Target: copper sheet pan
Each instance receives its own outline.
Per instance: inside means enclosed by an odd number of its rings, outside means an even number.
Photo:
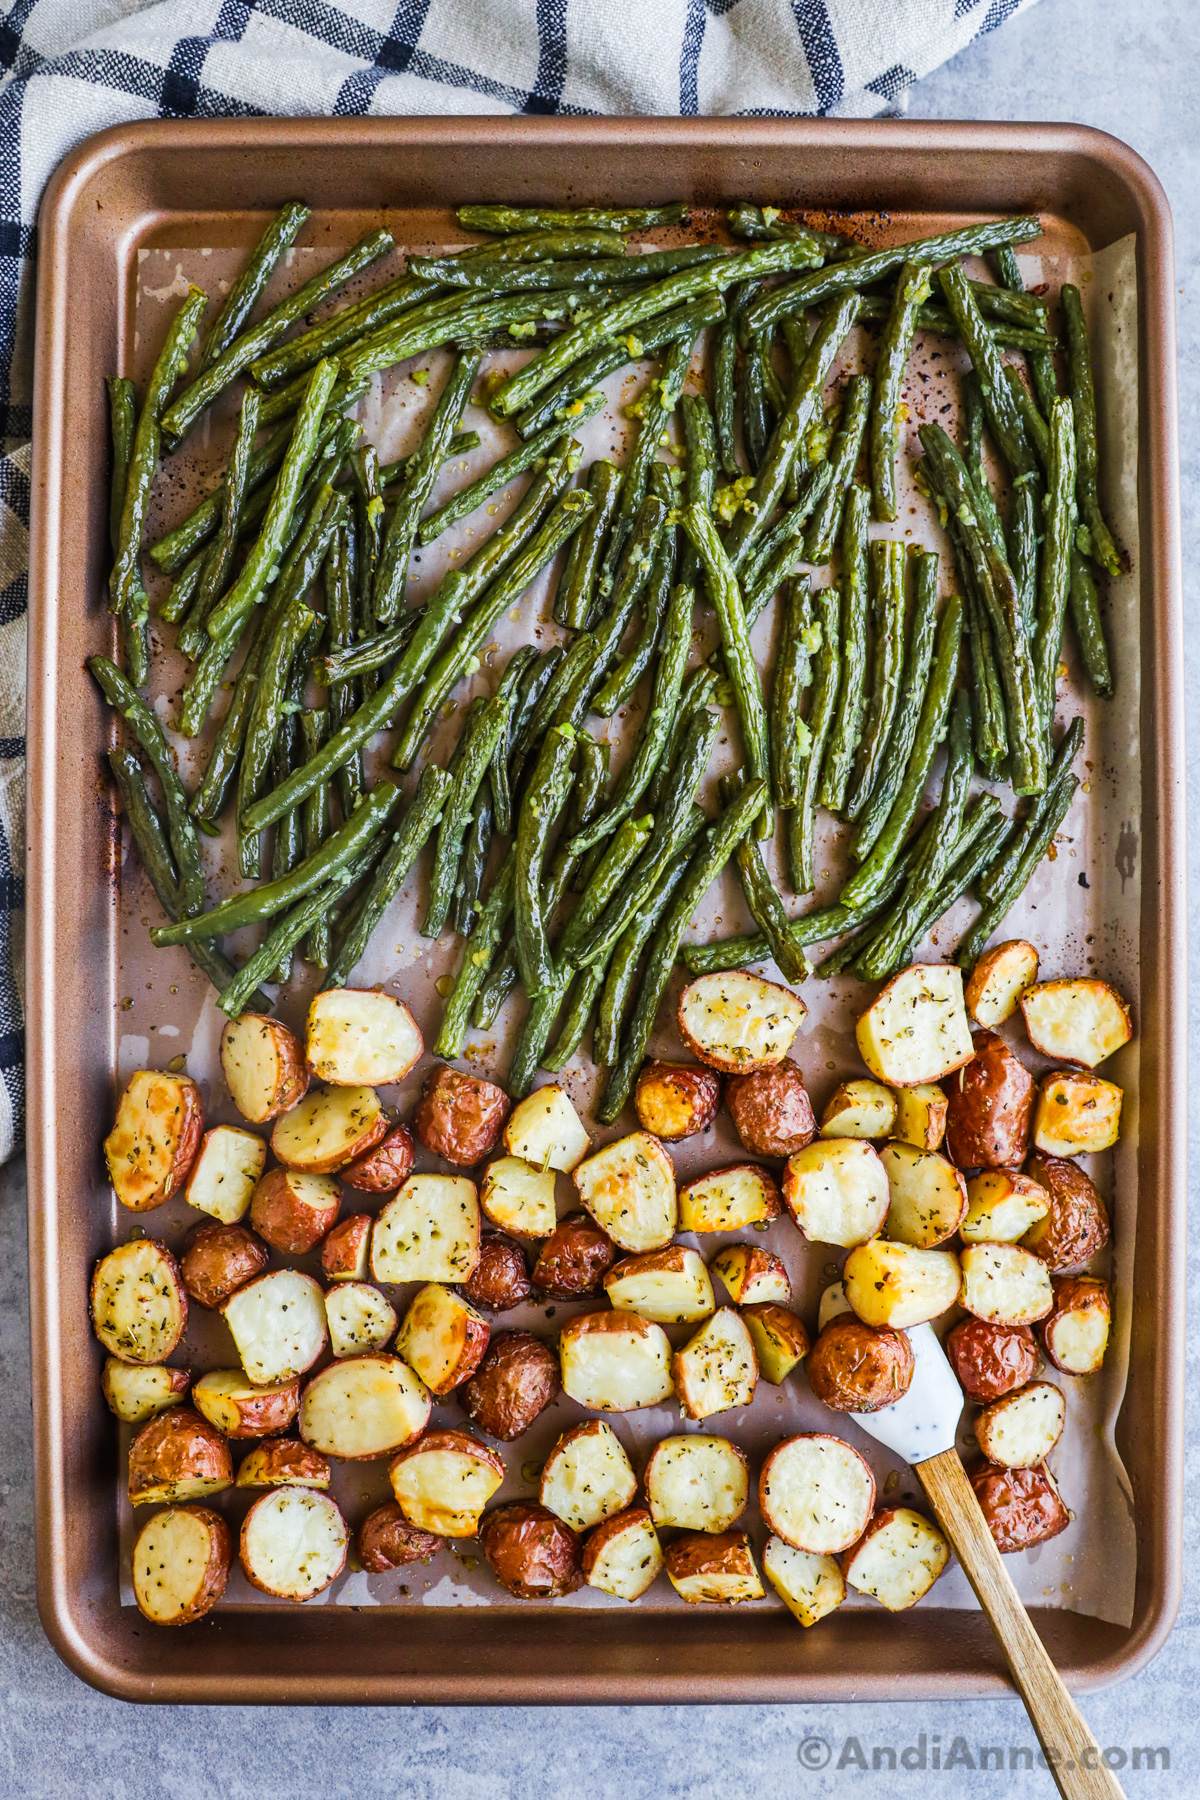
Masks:
[[[117,128],[92,139],[61,166],[42,204],[40,240],[30,601],[28,951],[30,1240],[40,1608],[48,1634],[70,1667],[98,1688],[131,1700],[301,1702],[817,1701],[998,1692],[1008,1687],[999,1650],[982,1615],[926,1606],[900,1620],[873,1610],[842,1611],[809,1635],[780,1612],[543,1611],[506,1602],[460,1609],[222,1608],[188,1631],[154,1631],[117,1596],[116,1435],[98,1397],[99,1350],[88,1329],[86,1290],[91,1261],[112,1242],[112,1204],[97,1150],[108,1122],[115,1073],[117,936],[113,822],[98,757],[106,726],[83,659],[110,641],[99,593],[107,557],[107,452],[103,376],[124,363],[138,248],[156,242],[250,245],[268,212],[298,193],[314,206],[305,241],[337,248],[381,221],[404,243],[450,230],[450,208],[469,199],[637,205],[677,196],[705,204],[744,198],[858,212],[905,211],[915,233],[988,212],[1038,210],[1050,232],[1100,248],[1136,232],[1141,408],[1139,462],[1143,809],[1140,1185],[1130,1381],[1116,1437],[1136,1495],[1139,1585],[1129,1630],[1060,1610],[1034,1613],[1052,1654],[1077,1689],[1132,1674],[1161,1647],[1179,1605],[1182,1448],[1185,1016],[1184,958],[1182,672],[1171,228],[1163,192],[1146,166],[1118,141],[1082,128],[889,122],[486,120],[152,122]]]

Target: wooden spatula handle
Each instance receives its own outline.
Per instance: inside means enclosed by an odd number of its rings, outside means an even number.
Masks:
[[[951,1449],[914,1466],[939,1521],[1003,1647],[1016,1684],[1064,1800],[1124,1800],[1123,1791],[1111,1772],[1100,1764],[1098,1748],[1033,1625],[1004,1566],[957,1451]]]

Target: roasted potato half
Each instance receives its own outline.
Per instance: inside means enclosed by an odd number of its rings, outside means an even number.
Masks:
[[[946,1354],[967,1397],[984,1404],[1022,1386],[1032,1378],[1038,1365],[1037,1345],[1028,1326],[1009,1326],[967,1317],[953,1328],[945,1341]]]
[[[1030,1225],[1020,1242],[1039,1257],[1054,1274],[1083,1266],[1110,1240],[1108,1210],[1099,1192],[1084,1171],[1075,1162],[1038,1153],[1028,1163],[1028,1174],[1039,1186],[1049,1204]]]
[[[292,1032],[277,1020],[247,1012],[223,1025],[220,1043],[220,1060],[227,1087],[238,1111],[251,1123],[265,1123],[296,1106],[308,1090],[309,1078],[302,1046]]]
[[[659,1324],[691,1322],[708,1317],[714,1311],[715,1303],[709,1272],[697,1251],[675,1243],[662,1250],[624,1259],[613,1267],[604,1278],[604,1287],[613,1308],[633,1312]]]
[[[889,1611],[898,1612],[911,1608],[931,1589],[949,1561],[950,1548],[940,1530],[929,1519],[907,1507],[882,1508],[870,1521],[858,1543],[841,1558],[846,1584],[873,1597]]]
[[[921,1249],[898,1243],[875,1239],[850,1251],[843,1269],[844,1294],[856,1315],[869,1325],[902,1329],[937,1318],[958,1300],[961,1276],[958,1258],[951,1251]]]
[[[228,1527],[221,1515],[203,1506],[178,1506],[159,1511],[142,1526],[134,1545],[131,1562],[133,1592],[140,1611],[152,1623],[169,1626],[186,1625],[204,1616],[224,1593],[232,1558],[232,1542]]]
[[[557,1598],[575,1591],[582,1584],[581,1547],[577,1534],[543,1505],[519,1501],[496,1509],[485,1516],[479,1532],[480,1548],[498,1580],[514,1597],[533,1599]]]
[[[180,1404],[187,1392],[190,1381],[189,1371],[160,1365],[146,1366],[127,1363],[109,1356],[102,1371],[101,1384],[106,1402],[116,1417],[126,1423],[141,1424],[169,1408]]]
[[[654,1525],[719,1534],[727,1531],[741,1519],[749,1498],[749,1476],[747,1458],[737,1446],[723,1436],[695,1435],[668,1437],[657,1445],[645,1470],[645,1490]]]
[[[575,1401],[594,1411],[628,1411],[661,1404],[672,1394],[671,1344],[661,1326],[630,1311],[592,1312],[570,1320],[561,1333],[559,1349],[563,1390]]]
[[[906,1143],[892,1142],[884,1145],[880,1153],[889,1184],[890,1202],[883,1227],[886,1237],[919,1248],[933,1248],[947,1240],[959,1229],[968,1207],[967,1185],[963,1176],[948,1159],[934,1151],[924,1151]]]
[[[241,1219],[249,1208],[254,1188],[264,1170],[267,1145],[255,1134],[236,1127],[220,1125],[205,1133],[187,1179],[184,1196],[189,1205],[223,1223],[231,1224]]]
[[[431,1393],[440,1396],[450,1392],[473,1374],[487,1349],[491,1327],[462,1296],[434,1281],[423,1286],[413,1298],[396,1338],[396,1350],[418,1374]]]
[[[325,1347],[328,1332],[323,1294],[316,1280],[300,1271],[286,1268],[267,1272],[237,1291],[220,1309],[249,1380],[263,1386],[290,1379],[311,1369]]]
[[[238,1289],[265,1271],[269,1260],[266,1244],[241,1225],[214,1222],[200,1227],[190,1235],[180,1262],[180,1274],[190,1298],[208,1310],[218,1310]]]
[[[340,1180],[357,1191],[373,1193],[390,1193],[396,1191],[411,1173],[414,1161],[414,1147],[411,1133],[402,1123],[391,1127],[378,1143],[340,1171]]]
[[[387,1201],[374,1222],[371,1249],[371,1270],[375,1281],[395,1284],[413,1281],[458,1282],[468,1280],[478,1259],[481,1228],[479,1203],[474,1183],[462,1176],[415,1174]]]
[[[617,1259],[617,1248],[611,1239],[585,1212],[565,1216],[542,1246],[532,1272],[532,1284],[553,1299],[571,1299],[595,1292],[600,1288],[604,1275]]]
[[[820,1135],[824,1138],[843,1137],[880,1140],[891,1136],[895,1126],[897,1103],[895,1091],[879,1082],[864,1078],[855,1078],[840,1083],[827,1104],[821,1118]]]
[[[886,1168],[871,1143],[860,1140],[845,1138],[815,1141],[789,1159],[784,1175],[783,1196],[794,1221],[806,1240],[849,1247],[865,1243],[880,1231],[888,1214],[890,1190]]]
[[[565,1090],[559,1084],[548,1084],[532,1092],[514,1107],[505,1126],[504,1139],[507,1151],[539,1168],[571,1173],[590,1149],[590,1138]]]
[[[984,1320],[1007,1325],[1027,1325],[1042,1319],[1050,1312],[1053,1302],[1049,1273],[1044,1263],[1030,1252],[1010,1243],[966,1244],[960,1255],[962,1278],[960,1301],[965,1310]]]
[[[866,1325],[849,1311],[833,1318],[820,1330],[805,1367],[814,1396],[833,1410],[857,1413],[873,1412],[901,1398],[910,1388],[915,1364],[910,1342],[902,1332]]]
[[[524,1252],[519,1244],[506,1236],[489,1232],[481,1237],[479,1259],[471,1275],[462,1286],[463,1295],[473,1305],[495,1313],[504,1312],[522,1304],[530,1298],[532,1289]]]
[[[1061,1389],[1045,1381],[1036,1382],[996,1400],[984,1408],[975,1421],[975,1434],[981,1451],[991,1463],[1010,1468],[1032,1467],[1044,1461],[1057,1445],[1065,1425],[1066,1405]]]
[[[374,1508],[359,1528],[357,1543],[359,1561],[368,1573],[384,1573],[417,1561],[427,1562],[443,1547],[443,1540],[435,1534],[415,1529],[405,1518],[398,1504],[393,1500]]]
[[[374,1088],[345,1086],[309,1091],[297,1105],[275,1119],[270,1146],[277,1159],[285,1167],[313,1175],[328,1175],[359,1159],[387,1134],[390,1124]]]
[[[337,1284],[324,1296],[332,1356],[338,1359],[382,1349],[395,1334],[398,1322],[396,1312],[383,1294],[368,1282],[350,1281]]]
[[[765,1598],[765,1592],[755,1564],[749,1535],[743,1532],[734,1531],[723,1534],[684,1533],[666,1551],[665,1564],[671,1584],[685,1602],[731,1604]]]
[[[189,1076],[143,1070],[132,1073],[119,1101],[115,1122],[103,1146],[109,1175],[117,1200],[130,1211],[148,1211],[165,1203],[184,1185],[198,1151],[203,1129],[203,1103],[198,1085]]]
[[[791,1285],[785,1265],[777,1256],[761,1247],[742,1243],[726,1245],[710,1260],[710,1272],[721,1280],[734,1304],[739,1307],[762,1302],[788,1303],[791,1299]]]
[[[284,1486],[299,1486],[327,1490],[331,1480],[331,1468],[328,1459],[321,1453],[295,1438],[280,1437],[268,1439],[255,1446],[243,1460],[238,1469],[235,1487],[256,1489]]]
[[[291,1168],[276,1168],[260,1180],[255,1189],[250,1211],[251,1224],[260,1237],[273,1248],[286,1255],[304,1255],[316,1246],[336,1222],[341,1202],[341,1193],[338,1183],[328,1176],[307,1173]]]
[[[434,1154],[458,1166],[471,1167],[490,1154],[500,1140],[511,1105],[508,1095],[496,1084],[441,1064],[429,1071],[413,1121],[413,1130],[418,1141]]]
[[[702,1062],[724,1073],[738,1074],[779,1064],[786,1055],[807,1010],[802,1000],[788,988],[740,970],[701,975],[684,988],[678,1004],[678,1028],[685,1043]]]
[[[945,964],[914,964],[892,978],[859,1020],[855,1031],[859,1051],[870,1073],[885,1084],[899,1088],[936,1083],[967,1062],[974,1053],[963,996],[962,973],[956,966]]]
[[[310,1070],[318,1081],[348,1088],[397,1084],[414,1066],[424,1050],[422,1035],[408,1007],[399,999],[378,991],[342,987],[319,991],[310,1005],[306,1025],[306,1059]]]
[[[1020,1003],[1027,1034],[1034,1047],[1052,1060],[1092,1069],[1130,1041],[1133,1035],[1130,1007],[1109,983],[1096,978],[1055,979],[1029,987],[1021,996]]]
[[[984,952],[975,965],[967,982],[964,996],[968,1010],[982,1028],[993,1029],[1012,1017],[1023,994],[1038,980],[1039,958],[1036,948],[1027,941],[1017,939],[1004,942]]]
[[[479,1366],[460,1391],[459,1399],[466,1413],[488,1436],[509,1442],[523,1434],[541,1412],[557,1398],[562,1388],[559,1361],[549,1346],[528,1332],[503,1332],[493,1337]]]
[[[408,1522],[417,1529],[449,1538],[475,1537],[483,1508],[505,1479],[505,1465],[498,1452],[461,1430],[432,1431],[399,1453],[389,1464],[389,1477],[395,1498]]]
[[[831,1434],[814,1433],[795,1436],[778,1443],[765,1460],[759,1478],[758,1493],[760,1512],[769,1529],[795,1548],[829,1556],[852,1545],[865,1529],[875,1503],[875,1480],[867,1462],[853,1447]]]
[[[539,1493],[540,1503],[578,1532],[586,1531],[628,1507],[637,1490],[637,1480],[627,1454],[610,1426],[604,1420],[590,1420],[563,1433],[556,1443],[543,1467]]]
[[[949,1101],[944,1089],[936,1084],[922,1084],[896,1091],[896,1116],[891,1135],[894,1139],[928,1151],[936,1151],[941,1148],[945,1137]]]
[[[651,1585],[663,1568],[663,1554],[647,1508],[633,1507],[604,1521],[590,1534],[583,1548],[582,1569],[587,1584],[611,1595],[631,1601],[638,1599]]]
[[[179,1267],[165,1245],[146,1237],[122,1244],[99,1261],[92,1275],[90,1302],[93,1329],[102,1346],[121,1361],[146,1365],[164,1362],[180,1344],[188,1321],[188,1299]]]
[[[480,1192],[480,1203],[485,1217],[499,1229],[522,1237],[539,1239],[550,1237],[557,1223],[555,1195],[556,1179],[552,1168],[543,1170],[518,1157],[506,1156],[487,1164]]]
[[[719,1308],[671,1359],[670,1376],[684,1415],[699,1420],[751,1403],[759,1375],[754,1343],[744,1321],[731,1307]]]
[[[307,1488],[275,1488],[261,1495],[246,1514],[239,1537],[239,1559],[244,1575],[252,1585],[276,1598],[302,1602],[323,1591],[343,1572],[349,1541],[349,1531],[337,1503],[327,1494]]]
[[[1107,1347],[1111,1318],[1111,1307],[1108,1284],[1102,1280],[1081,1276],[1065,1276],[1052,1278],[1053,1308],[1040,1328],[1047,1356],[1058,1369],[1071,1375],[1087,1375],[1100,1370]]]
[[[973,1039],[974,1054],[949,1085],[946,1147],[951,1160],[960,1168],[1019,1167],[1028,1151],[1035,1092],[1034,1080],[1002,1038],[991,1032],[978,1032]]]
[[[1070,1522],[1070,1516],[1053,1479],[1045,1467],[1008,1469],[985,1463],[970,1471],[970,1479],[982,1512],[1001,1554],[1024,1550],[1064,1532]]]
[[[237,1439],[261,1437],[285,1431],[295,1418],[299,1403],[299,1382],[297,1377],[261,1388],[249,1382],[241,1370],[224,1369],[206,1372],[192,1386],[192,1404],[205,1418],[228,1438]]]
[[[973,1178],[967,1185],[968,1209],[959,1229],[965,1242],[1017,1242],[1049,1212],[1049,1196],[1037,1180],[1008,1169],[987,1171]]]
[[[679,1190],[679,1229],[699,1234],[723,1232],[770,1222],[782,1212],[780,1191],[773,1173],[754,1164],[744,1163],[720,1168],[700,1177]]]
[[[631,1254],[660,1249],[670,1243],[678,1224],[675,1173],[669,1156],[657,1140],[640,1130],[608,1144],[574,1168],[573,1179],[582,1204],[617,1246]]]
[[[707,1129],[715,1117],[720,1104],[721,1080],[716,1071],[701,1065],[649,1060],[642,1068],[635,1088],[634,1103],[641,1128],[661,1140],[678,1141]]]
[[[1033,1141],[1038,1151],[1050,1156],[1063,1157],[1100,1152],[1115,1145],[1119,1138],[1123,1091],[1119,1086],[1088,1072],[1058,1071],[1044,1077],[1039,1086],[1033,1124]]]
[[[429,1422],[432,1398],[419,1378],[400,1357],[380,1352],[347,1358],[330,1364],[309,1381],[301,1397],[298,1428],[303,1441],[328,1456],[347,1461],[367,1460],[397,1453],[420,1436]]]
[[[809,1351],[808,1332],[802,1321],[792,1312],[773,1302],[761,1302],[742,1307],[741,1316],[752,1341],[761,1377],[772,1385],[780,1385]]]
[[[816,1137],[816,1121],[801,1069],[791,1058],[785,1058],[772,1066],[729,1078],[726,1087],[726,1103],[743,1146],[753,1155],[784,1158],[796,1153]]]
[[[370,1214],[358,1213],[343,1217],[327,1234],[321,1244],[321,1267],[326,1279],[332,1282],[362,1282],[368,1271],[370,1242],[373,1220]]]
[[[128,1495],[132,1505],[162,1505],[199,1500],[228,1488],[234,1479],[228,1440],[207,1420],[191,1408],[181,1406],[160,1413],[142,1426],[130,1443],[128,1461]]]
[[[841,1605],[846,1596],[846,1586],[839,1562],[834,1557],[798,1550],[772,1534],[763,1553],[763,1568],[771,1584],[788,1609],[803,1626],[810,1627]]]

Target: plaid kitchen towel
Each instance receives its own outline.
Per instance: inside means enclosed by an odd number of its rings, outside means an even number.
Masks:
[[[910,84],[1034,0],[12,0],[0,18],[0,509],[0,1161],[21,1143],[24,1101],[21,918],[24,845],[24,701],[33,266],[37,207],[47,179],[66,152],[104,127],[144,117],[486,113],[865,117],[900,108]]]

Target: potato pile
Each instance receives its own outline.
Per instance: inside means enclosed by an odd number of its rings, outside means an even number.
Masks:
[[[128,1082],[104,1151],[118,1200],[142,1213],[180,1193],[203,1216],[177,1260],[164,1243],[138,1234],[100,1260],[91,1282],[92,1326],[108,1354],[102,1388],[112,1412],[135,1427],[127,1469],[131,1503],[157,1507],[133,1548],[134,1594],[148,1619],[175,1625],[201,1618],[223,1593],[235,1546],[212,1497],[232,1486],[257,1490],[235,1548],[246,1579],[273,1597],[301,1602],[324,1590],[346,1566],[351,1529],[329,1490],[332,1462],[386,1459],[393,1497],[358,1526],[357,1558],[372,1573],[427,1559],[445,1541],[476,1537],[495,1578],[517,1598],[553,1598],[586,1584],[634,1601],[663,1571],[684,1600],[730,1602],[765,1596],[744,1516],[752,1493],[748,1458],[731,1438],[708,1430],[663,1438],[639,1473],[603,1415],[676,1403],[684,1419],[705,1423],[749,1405],[757,1385],[800,1378],[832,1412],[869,1413],[906,1393],[915,1367],[905,1328],[963,1310],[946,1341],[986,1460],[971,1478],[1000,1549],[1020,1549],[1064,1530],[1069,1515],[1044,1462],[1064,1430],[1065,1393],[1038,1375],[1037,1325],[1046,1359],[1068,1376],[1097,1371],[1108,1343],[1109,1288],[1084,1267],[1109,1239],[1107,1208],[1075,1156],[1114,1143],[1122,1091],[1092,1070],[1131,1036],[1128,1008],[1103,981],[1037,981],[1037,954],[1023,942],[988,952],[965,985],[956,967],[914,964],[889,982],[857,1024],[867,1076],[843,1080],[817,1122],[800,1068],[787,1056],[805,1007],[791,990],[741,971],[699,976],[680,996],[679,1033],[698,1062],[647,1062],[636,1085],[637,1128],[596,1149],[564,1089],[551,1083],[514,1106],[499,1086],[443,1064],[431,1066],[410,1127],[394,1119],[377,1092],[407,1075],[424,1052],[420,1032],[403,1002],[375,990],[334,989],[313,999],[303,1045],[280,1021],[249,1013],[225,1026],[220,1050],[227,1087],[247,1126],[204,1126],[201,1091],[187,1075],[138,1070]],[[835,1432],[809,1432],[777,1442],[758,1471],[757,1504],[770,1534],[760,1566],[795,1617],[810,1626],[857,1588],[894,1611],[916,1604],[941,1573],[950,1552],[938,1528],[912,1508],[878,1505],[870,1464]],[[725,1242],[708,1258],[678,1238],[762,1227],[787,1213],[805,1240],[847,1251],[841,1279],[823,1293],[815,1340],[795,1312],[787,1267],[761,1243]],[[539,1499],[487,1507],[507,1475],[503,1453],[562,1392],[595,1416],[562,1433],[541,1470]],[[724,1098],[748,1157],[679,1186],[667,1145],[708,1127]],[[192,1302],[222,1315],[239,1362],[198,1376],[173,1366]],[[608,1305],[573,1315],[552,1340],[491,1322],[535,1295],[571,1301],[603,1293]],[[1057,1065],[1036,1081],[997,1030],[1020,1008],[1030,1043]],[[570,1174],[580,1209],[557,1217],[555,1173]],[[464,1426],[431,1427],[433,1405],[453,1396]],[[319,1255],[322,1279],[273,1258]],[[402,1317],[384,1290],[416,1284]],[[417,1143],[449,1171],[416,1172]],[[251,1444],[234,1475],[233,1446]]]

